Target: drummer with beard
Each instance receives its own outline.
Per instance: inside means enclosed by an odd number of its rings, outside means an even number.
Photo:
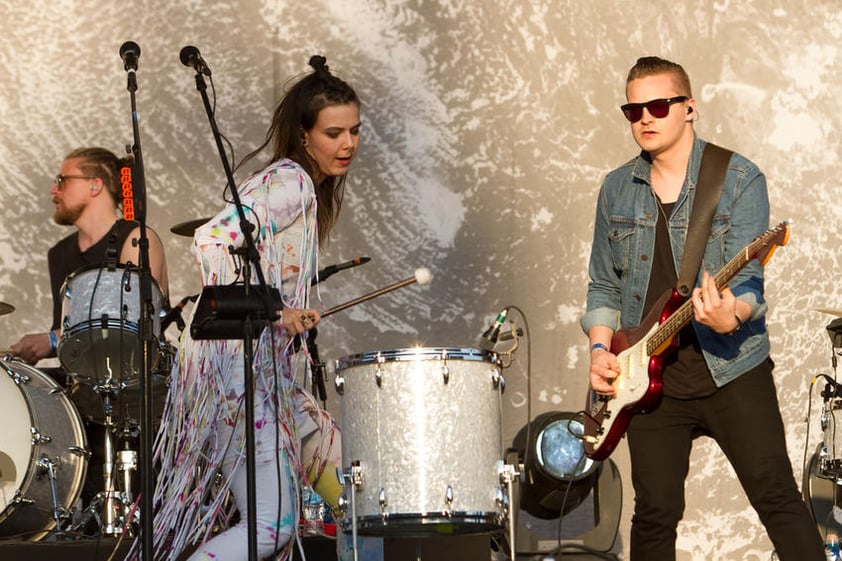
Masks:
[[[130,161],[119,158],[109,150],[99,147],[82,147],[67,154],[55,179],[50,194],[55,208],[54,221],[61,226],[74,226],[76,230],[55,244],[47,253],[53,302],[52,324],[49,332],[26,334],[10,347],[23,361],[33,365],[42,359],[56,356],[61,333],[63,296],[62,288],[68,276],[81,269],[107,265],[109,253],[116,253],[118,264],[139,264],[139,223],[122,218],[122,190],[120,180],[120,169]],[[102,488],[105,427],[91,419],[85,419],[84,425],[89,448],[92,452],[80,497],[84,505],[90,503]],[[148,250],[151,274],[162,292],[165,307],[168,300],[168,277],[162,241],[152,229],[147,228]],[[67,386],[66,374],[60,369],[44,369],[60,384]]]
[[[117,251],[119,264],[139,264],[139,245],[140,229],[137,223],[121,218],[120,205],[121,197],[120,168],[128,162],[105,148],[95,147],[84,147],[73,150],[65,158],[51,190],[52,201],[55,206],[54,221],[62,226],[75,226],[76,230],[53,246],[48,253],[48,260],[53,301],[53,317],[50,331],[25,335],[10,347],[23,361],[33,365],[42,359],[55,356],[61,332],[62,308],[62,286],[69,275],[81,268],[103,266],[106,262],[110,245]],[[161,290],[165,303],[168,295],[167,267],[161,240],[153,230],[147,228],[149,262],[151,274]]]

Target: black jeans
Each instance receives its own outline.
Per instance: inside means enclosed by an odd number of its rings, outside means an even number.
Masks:
[[[670,561],[675,559],[676,529],[685,508],[684,486],[689,467],[689,458],[693,439],[704,434],[714,439],[729,460],[749,500],[759,516],[782,561],[821,561],[825,559],[821,537],[797,488],[786,448],[785,436],[772,375],[773,362],[769,359],[705,398],[686,400],[665,398],[653,412],[633,417],[627,433],[631,456],[632,478],[635,494],[635,507],[631,532],[631,561]]]

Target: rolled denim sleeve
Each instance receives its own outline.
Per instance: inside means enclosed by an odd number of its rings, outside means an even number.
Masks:
[[[609,238],[610,230],[610,222],[607,201],[606,186],[604,182],[598,196],[592,246],[589,264],[589,280],[587,295],[587,310],[579,322],[586,335],[594,325],[607,326],[616,331],[620,328],[621,292],[621,281],[620,274],[614,266]]]
[[[764,233],[769,228],[769,203],[765,176],[752,164],[741,157],[739,162],[733,162],[742,168],[743,173],[738,174],[737,185],[732,192],[733,200],[729,202],[731,211],[730,228],[725,237],[725,259],[729,260],[746,247],[756,238]],[[764,316],[768,308],[764,296],[764,274],[763,267],[757,259],[753,259],[729,281],[729,286],[736,297],[745,302],[751,307],[751,314],[748,320],[752,321]]]

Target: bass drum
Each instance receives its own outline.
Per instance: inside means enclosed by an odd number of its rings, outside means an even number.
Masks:
[[[0,536],[8,537],[13,536],[36,540],[40,539],[56,526],[56,516],[63,520],[69,519],[72,507],[80,495],[87,468],[87,443],[81,418],[63,389],[47,375],[7,354],[0,361],[0,423],[2,429],[0,436]],[[50,483],[55,482],[55,497]]]
[[[823,444],[820,444],[816,452],[810,458],[805,474],[802,489],[805,501],[818,528],[823,538],[829,533],[835,533],[842,536],[842,490],[840,486],[842,482],[837,477],[828,475],[822,472],[820,454]]]
[[[357,471],[361,485],[352,487],[346,484],[346,499],[353,493],[359,534],[422,537],[430,535],[488,533],[502,526],[504,496],[500,479],[502,462],[500,399],[503,382],[496,354],[478,349],[450,348],[411,348],[352,355],[339,359],[336,364],[336,384],[340,395],[343,465]],[[350,532],[354,524],[350,509],[346,509],[342,527]]]

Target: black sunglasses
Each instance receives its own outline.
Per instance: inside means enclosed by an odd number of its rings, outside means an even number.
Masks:
[[[689,99],[687,96],[676,96],[678,97],[656,99],[643,103],[629,103],[621,106],[620,108],[627,120],[633,123],[639,121],[642,117],[644,106],[652,116],[656,118],[664,118],[669,114],[670,106],[675,103],[683,102]]]

